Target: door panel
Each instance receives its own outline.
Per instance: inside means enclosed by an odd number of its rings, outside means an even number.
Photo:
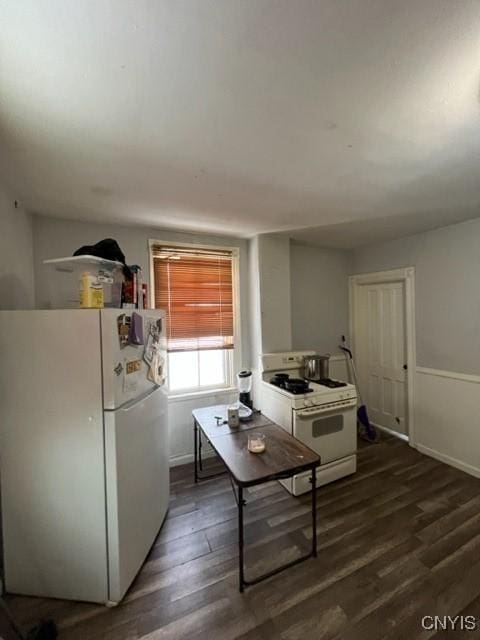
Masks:
[[[1,410],[0,437],[2,492],[3,547],[6,584],[8,591],[27,595],[98,602],[105,602],[107,595],[106,530],[104,480],[103,427],[99,318],[98,313],[90,310],[0,311],[0,404]]]
[[[403,367],[406,362],[405,321],[405,293],[403,281],[382,284],[360,285],[356,311],[356,351],[361,389],[365,395],[364,401],[367,405],[370,419],[375,423],[403,434],[407,434],[406,415],[406,373]]]
[[[294,412],[294,418],[293,435],[321,456],[321,464],[325,464],[356,452],[357,437],[356,432],[356,417],[355,408],[345,410],[341,413],[323,414],[316,417],[307,416],[301,417],[301,412]]]
[[[143,358],[145,349],[144,345],[133,345],[129,344],[121,348],[118,334],[117,319],[121,316],[132,316],[134,310],[122,309],[105,309],[100,312],[101,316],[103,385],[105,409],[110,410],[116,409],[146,392],[154,388],[154,384],[147,378],[148,367]],[[144,337],[146,341],[149,323],[164,318],[164,312],[157,310],[135,311],[143,317]]]
[[[158,388],[142,399],[118,410],[105,412],[106,470],[110,594],[110,601],[117,602],[121,599],[141,566],[156,536],[166,514],[169,498],[169,450],[166,395]]]

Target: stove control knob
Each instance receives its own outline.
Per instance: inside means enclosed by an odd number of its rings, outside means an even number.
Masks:
[[[311,407],[313,403],[312,402],[310,399],[305,399],[304,403],[305,407]]]

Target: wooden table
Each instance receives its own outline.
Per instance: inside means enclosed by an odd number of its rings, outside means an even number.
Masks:
[[[238,428],[231,428],[223,422],[226,418],[227,404],[193,410],[194,428],[194,482],[220,475],[216,473],[200,477],[198,463],[202,471],[201,452],[201,433],[207,438],[215,452],[225,465],[226,471],[220,473],[229,473],[238,509],[239,583],[240,593],[247,586],[253,585],[309,558],[317,556],[316,533],[316,469],[320,463],[320,456],[260,413],[256,413],[250,422],[242,422]],[[246,503],[243,497],[243,489],[274,480],[284,479],[306,471],[311,471],[312,497],[312,547],[309,553],[258,577],[249,581],[245,578],[244,559],[244,529],[243,508]],[[253,454],[247,449],[248,432],[253,429],[266,437],[266,448],[263,453]]]
[[[241,422],[239,427],[233,429],[229,427],[227,420],[227,413],[228,405],[216,405],[208,407],[197,409],[192,412],[194,419],[194,473],[195,483],[199,480],[211,478],[229,472],[225,470],[220,472],[200,475],[203,470],[202,453],[202,432],[210,443],[212,438],[222,435],[228,435],[261,427],[270,424],[272,424],[270,420],[258,412],[253,415],[251,420],[247,422]]]

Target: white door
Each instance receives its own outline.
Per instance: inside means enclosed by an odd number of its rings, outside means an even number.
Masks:
[[[407,394],[405,316],[405,283],[402,281],[359,285],[357,290],[356,303],[354,311],[355,323],[355,355],[360,387],[364,402],[367,406],[369,418],[375,424],[386,427],[401,434],[408,434],[407,415]]]
[[[169,499],[169,450],[166,394],[161,389],[155,389],[137,401],[128,403],[118,410],[105,412],[105,442],[109,572],[109,600],[115,604],[120,601],[140,568],[161,526],[167,511]]]

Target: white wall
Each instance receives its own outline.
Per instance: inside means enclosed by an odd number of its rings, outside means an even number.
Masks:
[[[278,234],[262,234],[250,241],[249,272],[251,290],[250,305],[252,314],[250,336],[256,336],[262,352],[314,349],[324,352],[335,353],[341,335],[348,333],[348,279],[352,265],[351,252],[326,249],[290,241],[288,237]]]
[[[290,241],[288,237],[274,234],[264,234],[258,236],[258,252],[259,286],[261,306],[260,312],[261,318],[262,350],[266,353],[291,350],[292,333],[291,328],[290,266]]]
[[[414,406],[414,434],[415,444],[419,450],[476,475],[480,476],[480,272],[480,218],[390,242],[356,249],[353,256],[354,273],[374,272],[409,266],[415,267],[416,356],[417,364],[413,394]]]
[[[252,395],[254,406],[261,409],[260,376],[259,358],[262,353],[290,350],[292,337],[291,318],[290,274],[290,238],[275,234],[263,234],[252,238],[249,242],[248,267],[249,287],[249,314],[251,367],[253,376]]]
[[[289,238],[278,234],[264,234],[251,239],[249,243],[249,280],[250,288],[249,307],[251,350],[251,360],[254,377],[253,394],[256,405],[260,407],[258,385],[259,376],[258,358],[261,353],[292,350],[316,349],[321,352],[338,353],[337,345],[341,334],[348,334],[348,277],[351,267],[351,256],[349,252],[325,249],[292,242]],[[331,359],[332,376],[346,378],[344,358]]]
[[[416,446],[420,451],[480,478],[480,376],[468,376],[451,372],[444,372],[439,370],[417,367],[415,379],[415,404],[414,411]]]
[[[6,310],[11,309],[27,309],[33,307],[34,301],[33,257],[32,242],[32,219],[21,207],[15,208],[14,202],[15,198],[0,184],[0,309]]]
[[[350,252],[323,248],[292,242],[290,248],[291,299],[292,313],[292,349],[297,350],[313,349],[321,353],[337,353],[341,334],[348,335],[349,316],[348,299],[348,277],[351,273],[352,261]]]
[[[478,282],[480,271],[480,252],[477,247],[480,236],[480,219],[390,242],[358,249],[351,254],[293,244],[285,237],[273,234],[258,236],[249,242],[240,239],[164,231],[150,228],[92,224],[35,216],[33,234],[37,292],[37,302],[40,306],[45,296],[45,282],[41,263],[43,259],[72,254],[80,245],[93,243],[104,237],[115,237],[126,254],[127,261],[141,264],[148,278],[148,238],[164,240],[236,246],[240,247],[242,366],[256,368],[261,352],[309,348],[334,352],[340,333],[346,333],[348,316],[346,276],[350,273],[377,271],[413,265],[416,270],[416,302],[417,362],[418,366],[460,374],[460,382],[451,376],[438,392],[447,397],[462,397],[458,385],[467,384],[465,394],[478,394],[478,387],[462,380],[462,374],[480,374],[480,289]],[[455,403],[449,403],[448,421],[454,426],[454,434],[440,424],[434,404],[436,392],[429,391],[416,396],[416,442],[434,455],[455,461],[462,453],[453,441],[466,443],[463,464],[474,468],[476,462],[466,450],[480,450],[480,429],[467,427],[467,416],[460,417]],[[192,454],[191,408],[232,400],[228,395],[212,395],[170,402],[172,457],[176,462],[188,462]],[[28,256],[29,218],[22,211],[20,218],[3,197],[0,212],[9,227],[17,249],[12,251],[12,243],[1,238],[6,256],[10,250],[11,260],[3,261],[8,266],[22,255]],[[32,295],[31,270],[26,259],[12,272],[4,272],[8,282],[19,278],[27,307]],[[332,361],[332,376],[343,377],[344,361]],[[443,387],[452,384],[449,392]],[[8,286],[4,299],[10,295]]]
[[[33,233],[35,268],[36,301],[37,307],[44,307],[47,296],[46,273],[42,264],[45,259],[71,255],[79,247],[86,244],[92,244],[108,236],[116,239],[126,256],[127,263],[138,264],[143,268],[145,276],[149,280],[149,262],[148,239],[156,239],[166,241],[238,247],[240,251],[240,294],[242,347],[241,354],[241,367],[250,368],[248,301],[248,241],[241,239],[228,237],[186,233],[139,226],[130,226],[76,222],[41,216],[34,216]],[[182,400],[177,399],[169,403],[170,439],[170,455],[173,463],[184,463],[193,459],[193,443],[191,410],[197,406],[206,406],[218,403],[229,403],[234,396],[230,395],[222,397],[211,395]]]
[[[379,271],[410,266],[415,266],[417,365],[425,367],[474,374],[480,374],[480,219],[462,223],[390,242],[356,249],[353,256],[353,273],[361,273]]]
[[[259,366],[260,356],[263,352],[262,337],[261,307],[260,286],[259,257],[259,243],[258,236],[253,238],[249,241],[248,258],[249,298],[248,306],[250,349],[250,359],[252,374],[252,401],[256,407],[260,407],[260,390],[259,385],[260,379],[260,370]]]
[[[15,197],[0,183],[0,310],[25,309],[32,308],[34,303],[34,283],[32,237],[32,219],[21,207],[15,208]],[[1,553],[2,541],[1,520],[0,523],[0,576],[3,572],[3,557]]]
[[[237,392],[220,392],[215,394],[202,395],[198,397],[190,397],[185,399],[173,398],[169,400],[169,418],[171,442],[170,459],[171,466],[185,464],[193,461],[193,426],[192,411],[195,409],[209,406],[230,404],[239,398]],[[203,438],[203,442],[202,457],[210,454],[213,452]]]

